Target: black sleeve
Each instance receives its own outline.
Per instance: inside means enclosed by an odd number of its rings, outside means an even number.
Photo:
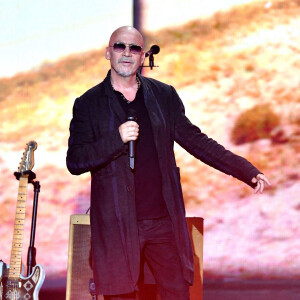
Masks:
[[[234,177],[244,182],[250,186],[255,188],[256,184],[251,183],[252,178],[261,173],[258,169],[253,166],[249,161],[244,158],[233,153],[222,146],[202,132],[197,126],[193,125],[185,115],[185,111],[184,106],[180,98],[174,88],[172,86],[172,100],[174,107],[175,137],[175,141],[191,154],[206,164],[218,170]]]
[[[125,151],[125,146],[120,136],[118,129],[108,134],[104,134],[99,138],[96,139],[93,130],[91,118],[91,108],[85,103],[85,99],[77,98],[75,101],[73,109],[73,117],[70,124],[70,135],[68,143],[68,148],[66,161],[68,170],[74,175],[78,175],[88,171],[91,171],[107,164],[116,158]]]

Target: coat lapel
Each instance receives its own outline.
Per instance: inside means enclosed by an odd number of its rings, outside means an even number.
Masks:
[[[162,139],[162,135],[166,126],[165,127],[166,124],[165,119],[161,110],[158,100],[153,92],[150,88],[147,83],[143,78],[144,77],[139,77],[142,83],[144,96],[145,105],[147,109],[152,127],[153,134],[155,143],[157,149],[159,149],[159,140],[161,140]]]
[[[120,122],[122,123],[126,121],[126,115],[117,98],[117,97],[113,91],[111,86],[110,79],[110,70],[107,76],[104,81],[105,91],[105,92],[108,97],[109,101],[109,105],[111,109],[116,115]]]
[[[163,134],[162,128],[166,128],[166,122],[162,112],[157,98],[149,86],[146,80],[145,81],[141,75],[139,77],[142,83],[145,105],[147,109],[151,123],[154,138],[157,149],[158,149],[159,140],[162,138],[162,132]],[[105,83],[105,92],[109,99],[109,103],[110,107],[117,117],[121,123],[126,122],[126,115],[117,98],[111,87],[110,80],[110,71],[104,81]]]

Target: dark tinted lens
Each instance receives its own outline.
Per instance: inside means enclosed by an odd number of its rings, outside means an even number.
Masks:
[[[125,44],[121,43],[115,43],[113,46],[114,51],[119,52],[123,52],[125,50],[126,46]]]
[[[142,49],[141,46],[135,45],[130,45],[130,50],[132,54],[140,54]]]

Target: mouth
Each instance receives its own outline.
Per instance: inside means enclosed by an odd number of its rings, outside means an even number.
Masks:
[[[119,62],[120,64],[127,65],[127,66],[133,64],[133,62],[131,61],[125,60],[123,60]]]

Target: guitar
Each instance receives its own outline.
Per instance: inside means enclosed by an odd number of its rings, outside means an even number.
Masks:
[[[34,165],[34,157],[33,153],[37,147],[37,143],[34,141],[29,141],[22,158],[18,171],[20,173],[18,193],[16,214],[15,217],[14,229],[10,262],[10,268],[2,261],[0,261],[0,300],[8,299],[13,300],[38,300],[38,294],[45,277],[45,273],[41,265],[37,265],[34,267],[31,275],[27,277],[22,277],[22,250],[25,215],[25,210],[27,198],[27,188],[29,175],[24,171],[31,171]]]

